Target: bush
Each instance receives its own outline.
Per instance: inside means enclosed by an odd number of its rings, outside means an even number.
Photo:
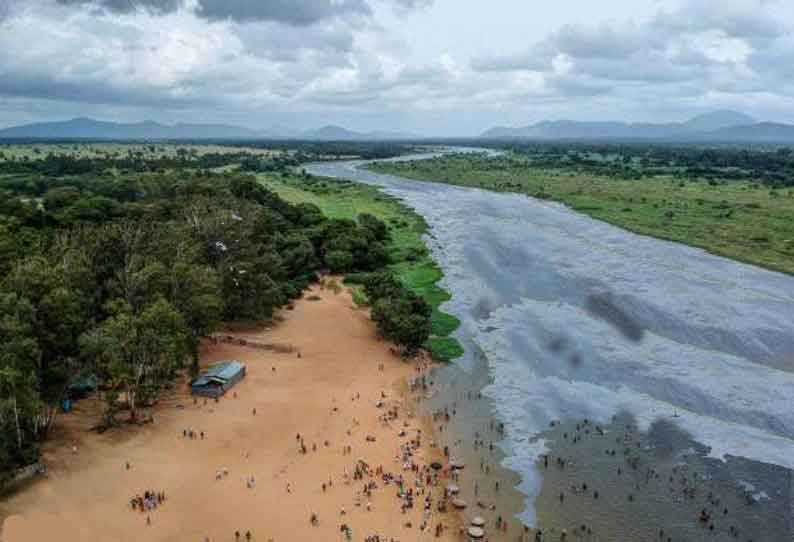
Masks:
[[[444,362],[450,361],[463,355],[464,351],[461,345],[455,338],[449,337],[435,337],[429,339],[426,345],[434,360]]]
[[[325,259],[326,263],[332,272],[344,272],[352,269],[354,264],[354,257],[350,252],[338,250],[327,252]]]
[[[369,213],[363,213],[358,216],[358,221],[362,229],[369,233],[376,240],[380,242],[387,241],[390,237],[388,228],[385,223]]]
[[[372,317],[381,332],[385,336],[406,349],[409,354],[415,353],[429,338],[431,330],[431,321],[432,309],[424,300],[408,289],[390,272],[373,273],[366,282],[364,290],[367,297],[372,305]]]
[[[350,284],[363,285],[368,280],[372,273],[360,272],[357,273],[350,273],[346,275],[343,282],[346,284]]]

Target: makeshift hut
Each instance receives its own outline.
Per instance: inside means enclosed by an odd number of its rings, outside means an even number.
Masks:
[[[211,367],[195,380],[191,384],[191,390],[193,394],[203,396],[215,398],[223,395],[246,376],[246,365],[238,361],[229,361],[216,364]]]

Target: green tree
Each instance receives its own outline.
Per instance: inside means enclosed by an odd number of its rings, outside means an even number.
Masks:
[[[106,386],[106,423],[114,424],[119,398],[129,407],[131,420],[137,420],[137,412],[141,402],[152,402],[182,364],[187,352],[187,331],[181,314],[164,299],[160,298],[137,315],[132,312],[130,306],[120,300],[110,308],[113,315],[97,327],[84,335],[81,340],[84,356],[94,360],[97,370]]]
[[[172,304],[181,314],[185,322],[187,347],[192,360],[191,370],[194,375],[198,375],[199,361],[199,348],[201,339],[215,331],[220,322],[223,310],[219,280],[216,272],[212,268],[193,265],[186,262],[179,262],[173,268],[170,275],[170,299]]]

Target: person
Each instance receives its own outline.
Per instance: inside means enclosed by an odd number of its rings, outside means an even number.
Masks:
[[[235,531],[235,541],[238,542],[239,542],[240,538],[240,533],[239,531]]]
[[[250,531],[251,530],[247,530],[245,536],[247,542],[250,542],[252,538],[252,535]]]

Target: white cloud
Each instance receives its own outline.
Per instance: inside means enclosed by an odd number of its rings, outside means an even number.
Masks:
[[[729,105],[759,115],[784,113],[794,97],[794,59],[793,15],[782,1],[726,0],[718,5],[704,0],[676,0],[678,7],[596,19],[590,24],[568,22],[549,32],[526,32],[525,36],[480,34],[476,24],[466,25],[465,21],[499,9],[500,2],[517,9],[523,2],[496,0],[487,6],[450,0],[340,0],[253,2],[245,0],[0,0],[0,124],[46,117],[103,112],[138,118],[144,115],[181,120],[228,120],[252,125],[279,122],[306,126],[332,121],[363,129],[392,127],[437,132],[477,131],[497,122],[521,123],[546,117],[627,118],[679,115]],[[503,18],[523,15],[504,10]]]

